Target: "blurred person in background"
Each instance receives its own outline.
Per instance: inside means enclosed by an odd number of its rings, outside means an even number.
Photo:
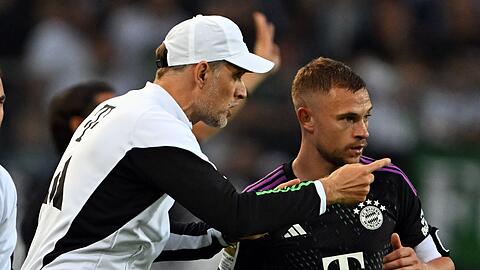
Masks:
[[[269,233],[262,238],[251,240],[244,240],[224,250],[222,260],[219,266],[220,270],[246,269],[330,269],[331,265],[336,265],[340,270],[353,269],[454,269],[453,263],[438,237],[437,229],[428,225],[415,189],[403,171],[396,166],[391,165],[374,172],[375,180],[365,201],[353,206],[347,206],[336,204],[328,205],[325,214],[301,223],[290,225]],[[368,126],[373,107],[364,81],[347,66],[337,61],[321,57],[315,59],[299,70],[292,84],[292,97],[302,135],[300,149],[296,158],[290,162],[281,165],[262,179],[246,187],[245,192],[264,192],[292,179],[317,179],[328,175],[344,164],[360,163],[369,164],[374,160],[362,155],[369,137]]]
[[[67,147],[74,132],[83,121],[93,110],[100,103],[115,96],[116,92],[112,86],[107,83],[99,81],[93,81],[75,85],[58,94],[52,101],[49,107],[49,125],[52,137],[53,137],[57,153],[61,156]]]
[[[0,165],[0,270],[10,270],[13,259],[13,254],[17,240],[16,226],[17,210],[17,195],[15,186],[11,177],[7,170]],[[6,100],[6,96],[4,91],[2,79],[2,73],[0,69],[0,129],[1,127],[4,115],[4,105]]]
[[[181,6],[179,1],[173,0],[145,0],[141,1],[116,1],[109,4],[112,6],[109,16],[105,18],[105,34],[111,46],[107,76],[108,80],[112,82],[115,88],[119,90],[119,94],[123,94],[128,89],[138,88],[139,83],[150,79],[149,75],[152,63],[151,52],[162,41],[160,38],[165,36],[169,29],[179,21],[186,20],[189,16]]]
[[[51,98],[62,90],[72,85],[98,78],[101,72],[101,63],[107,59],[102,59],[103,55],[102,48],[104,40],[103,35],[103,25],[102,6],[89,1],[56,0],[48,1],[33,1],[36,8],[35,16],[38,23],[31,32],[25,47],[24,67],[31,77],[29,80],[35,88],[41,90],[42,105],[47,105]]]

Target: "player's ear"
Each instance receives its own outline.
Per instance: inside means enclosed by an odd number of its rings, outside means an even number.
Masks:
[[[69,120],[69,127],[72,134],[75,132],[75,131],[80,125],[84,119],[83,117],[79,116],[72,116]]]
[[[201,89],[203,88],[208,77],[209,66],[207,62],[203,61],[202,61],[195,65],[194,72],[194,80],[196,85]]]
[[[302,128],[311,133],[313,132],[314,128],[314,118],[312,117],[312,113],[310,109],[306,107],[299,107],[296,111],[297,118]]]

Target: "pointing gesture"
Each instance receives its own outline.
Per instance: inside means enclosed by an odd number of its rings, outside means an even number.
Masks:
[[[371,173],[383,167],[387,166],[391,164],[391,160],[388,158],[384,158],[379,160],[378,160],[366,165],[361,165],[364,167],[368,170],[369,173]]]
[[[348,164],[341,167],[332,173],[327,177],[320,180],[324,188],[326,195],[328,204],[338,203],[347,204],[353,204],[364,201],[370,190],[370,184],[373,183],[374,179],[372,172],[390,164],[391,162],[389,158],[385,158],[366,165],[360,164]]]

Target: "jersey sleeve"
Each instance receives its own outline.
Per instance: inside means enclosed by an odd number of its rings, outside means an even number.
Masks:
[[[11,262],[11,256],[15,248],[17,235],[16,230],[16,223],[17,193],[12,179],[6,170],[0,165],[0,264],[5,266],[8,268]]]
[[[439,229],[435,227],[431,226],[430,227],[429,231],[436,248],[439,253],[444,257],[450,257],[450,250],[445,247],[442,242],[439,235]]]
[[[396,229],[400,236],[402,242],[405,246],[414,247],[423,241],[429,235],[429,227],[424,215],[419,197],[418,197],[409,180],[406,176],[398,176],[404,179],[399,179],[400,182],[398,204],[399,204],[399,218]]]
[[[222,248],[228,245],[223,238],[220,232],[212,228],[207,224],[203,222],[182,223],[173,221],[170,221],[170,236],[161,254],[155,261],[171,261],[190,260],[207,259],[212,257],[222,250]]]
[[[438,229],[429,225],[421,206],[421,201],[411,183],[402,171],[403,177],[401,180],[401,185],[399,199],[400,210],[399,213],[399,221],[396,229],[400,236],[403,245],[418,249],[420,256],[424,261],[441,256],[449,256],[449,252],[442,244],[438,235]]]
[[[417,256],[420,260],[424,262],[428,262],[434,259],[441,257],[449,257],[449,251],[442,244],[438,235],[438,229],[434,227],[430,227],[429,234],[421,243],[414,247],[415,252]]]
[[[149,148],[134,148],[129,153],[129,157],[132,163],[141,176],[148,181],[162,193],[166,193],[188,209],[196,216],[231,238],[235,239],[244,236],[266,232],[319,215],[320,211],[320,196],[317,190],[317,185],[313,182],[303,182],[296,186],[277,191],[238,194],[231,184],[208,162],[187,150],[174,147],[151,147]]]

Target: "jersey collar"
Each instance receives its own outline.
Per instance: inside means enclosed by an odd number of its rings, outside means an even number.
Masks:
[[[293,163],[294,159],[293,158],[290,162],[283,164],[283,168],[285,175],[288,180],[291,180],[297,178],[294,173],[293,170]]]
[[[192,124],[184,112],[175,100],[164,88],[157,84],[149,82],[147,82],[144,89],[149,89],[155,91],[152,91],[159,99],[161,105],[164,110],[183,122],[188,125],[189,128],[192,129]]]

